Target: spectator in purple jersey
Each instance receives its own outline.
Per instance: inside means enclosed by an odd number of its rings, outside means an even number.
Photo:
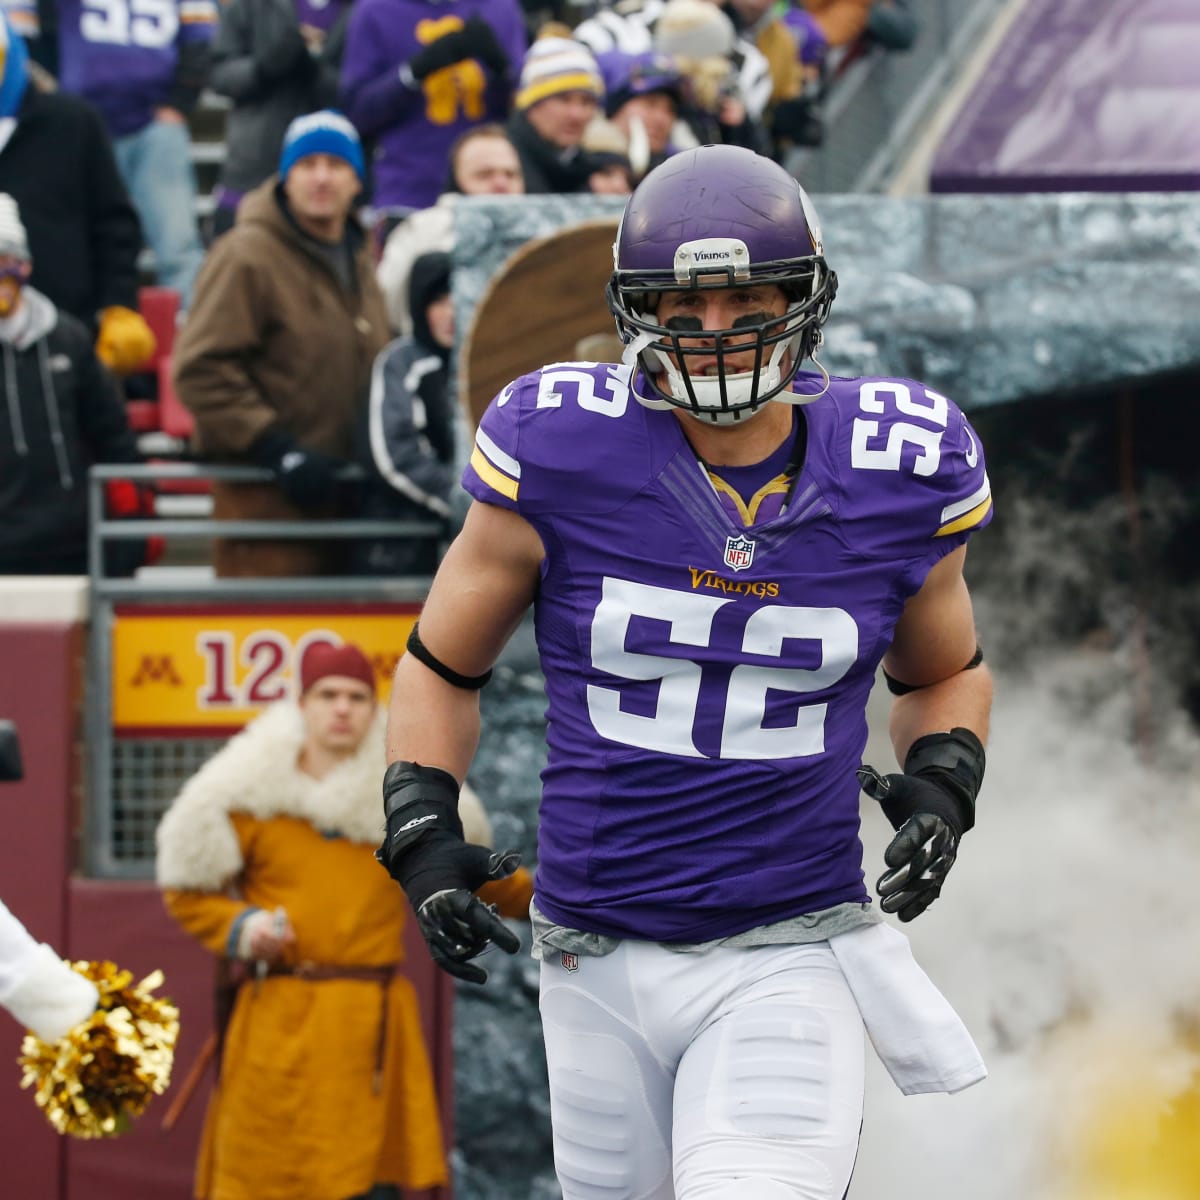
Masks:
[[[220,170],[212,232],[217,236],[232,227],[240,199],[275,173],[279,146],[292,119],[335,104],[352,0],[315,3],[310,0],[229,0],[221,9],[220,22],[212,47],[211,89],[233,101],[225,127],[226,156]]]
[[[479,735],[479,688],[530,604],[545,683],[548,756],[542,779],[533,921],[557,1174],[565,1200],[692,1200],[721,1196],[842,1200],[850,1182],[863,1114],[865,1032],[902,1092],[957,1092],[987,1075],[967,1028],[912,957],[906,937],[874,912],[861,865],[860,783],[895,829],[877,885],[883,911],[909,922],[935,901],[974,818],[992,695],[962,571],[966,541],[992,514],[982,450],[964,416],[949,400],[914,380],[831,378],[815,358],[836,289],[811,201],[783,167],[739,147],[709,146],[682,152],[650,172],[628,201],[617,235],[607,296],[626,349],[621,364],[554,363],[506,385],[482,418],[462,484],[476,500],[439,570],[394,678],[383,791],[387,832],[377,855],[406,892],[436,962],[463,981],[485,981],[476,957],[491,944],[514,953],[519,940],[474,891],[513,870],[515,857],[466,842],[456,806]],[[896,695],[889,729],[902,770],[883,775],[865,764],[866,703],[881,665]]]
[[[505,118],[526,42],[522,13],[517,0],[356,0],[351,16],[341,82],[343,107],[370,148],[373,178],[372,206],[386,216],[397,217],[433,205],[446,180],[450,147],[468,127]]]
[[[205,83],[208,69],[208,45],[215,29],[217,14],[214,0],[163,0],[141,7],[133,0],[110,0],[101,6],[89,6],[82,0],[62,0],[58,5],[59,82],[65,91],[84,97],[100,111],[110,134],[119,169],[139,215],[147,242],[153,252],[157,282],[180,293],[182,310],[186,311],[203,254],[196,219],[196,185],[187,120]]]
[[[25,42],[11,33],[6,18],[0,15],[0,189],[13,197],[22,213],[34,266],[29,282],[60,308],[80,320],[96,338],[95,351],[105,365],[121,375],[138,370],[155,351],[154,336],[137,310],[138,256],[143,242],[139,223],[114,160],[111,144],[99,115],[91,105],[66,93],[44,90],[31,78]]]
[[[567,38],[547,37],[534,42],[525,57],[507,131],[520,156],[526,191],[532,194],[588,192],[589,179],[595,167],[582,145],[585,132],[604,99],[604,82],[595,59],[586,47]]]

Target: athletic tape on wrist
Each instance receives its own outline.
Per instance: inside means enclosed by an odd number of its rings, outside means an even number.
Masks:
[[[961,802],[964,832],[974,825],[976,798],[981,787],[986,767],[986,752],[980,739],[966,727],[954,727],[948,732],[939,732],[926,735],[914,742],[905,759],[904,770],[906,774],[922,777],[939,784]]]
[[[392,856],[402,852],[433,831],[448,832],[463,841],[464,831],[457,809],[459,787],[455,778],[445,771],[402,760],[391,764],[385,774],[383,784],[384,805],[389,852]]]

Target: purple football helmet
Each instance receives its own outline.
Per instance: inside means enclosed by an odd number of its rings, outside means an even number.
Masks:
[[[836,293],[837,279],[824,260],[819,221],[808,197],[795,178],[771,160],[744,148],[712,145],[676,154],[650,172],[634,191],[625,208],[614,245],[614,271],[605,294],[629,356],[636,353],[653,396],[639,398],[654,407],[675,406],[713,423],[730,424],[748,417],[772,399],[801,404],[816,397],[792,393],[788,387],[803,363],[821,344],[821,329]],[[655,313],[661,293],[753,285],[773,284],[781,288],[788,304],[785,314],[752,321],[745,317],[728,329],[696,331],[658,324]],[[725,371],[724,355],[750,351],[756,353],[752,371]],[[717,358],[716,375],[692,374],[688,368],[689,360]]]

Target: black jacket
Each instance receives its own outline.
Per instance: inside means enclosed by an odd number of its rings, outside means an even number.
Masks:
[[[107,133],[98,112],[83,100],[60,93],[40,93],[31,85],[26,92],[12,136],[0,152],[0,191],[13,195],[25,226],[34,265],[30,284],[52,300],[56,306],[94,328],[97,311],[115,304],[137,309],[138,256],[142,247],[141,227],[119,174]]]
[[[395,339],[380,352],[374,363],[366,418],[360,431],[358,457],[368,473],[362,516],[372,519],[444,523],[450,518],[450,497],[456,483],[454,410],[447,391],[449,351],[435,344],[426,317],[428,303],[449,290],[450,256],[444,252],[430,252],[415,259],[409,285],[414,334]],[[439,538],[409,538],[366,542],[355,546],[352,554],[353,568],[363,574],[432,574],[436,568],[440,546]]]
[[[140,459],[122,402],[111,379],[95,357],[90,332],[74,318],[59,311],[50,330],[22,349],[0,340],[0,574],[73,574],[86,572],[87,468],[94,463],[132,463]],[[26,302],[50,306],[42,297],[32,298],[26,289]]]

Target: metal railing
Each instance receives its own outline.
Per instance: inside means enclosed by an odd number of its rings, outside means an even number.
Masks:
[[[145,570],[133,578],[113,578],[104,569],[105,547],[114,542],[161,536],[169,542],[219,538],[340,540],[414,538],[435,540],[441,549],[450,534],[446,522],[343,519],[283,521],[214,519],[210,516],[113,519],[104,515],[105,484],[118,479],[143,484],[165,481],[269,482],[273,474],[261,468],[184,464],[95,466],[89,473],[89,638],[84,721],[86,780],[82,856],[85,873],[101,878],[145,878],[153,875],[154,833],[159,819],[182,785],[226,741],[226,736],[117,737],[114,727],[114,635],[119,607],[143,605],[161,608],[244,602],[299,604],[314,602],[412,605],[423,601],[432,579],[427,576],[384,577],[354,576],[228,579]],[[341,472],[340,479],[363,478],[361,470],[351,467]]]

